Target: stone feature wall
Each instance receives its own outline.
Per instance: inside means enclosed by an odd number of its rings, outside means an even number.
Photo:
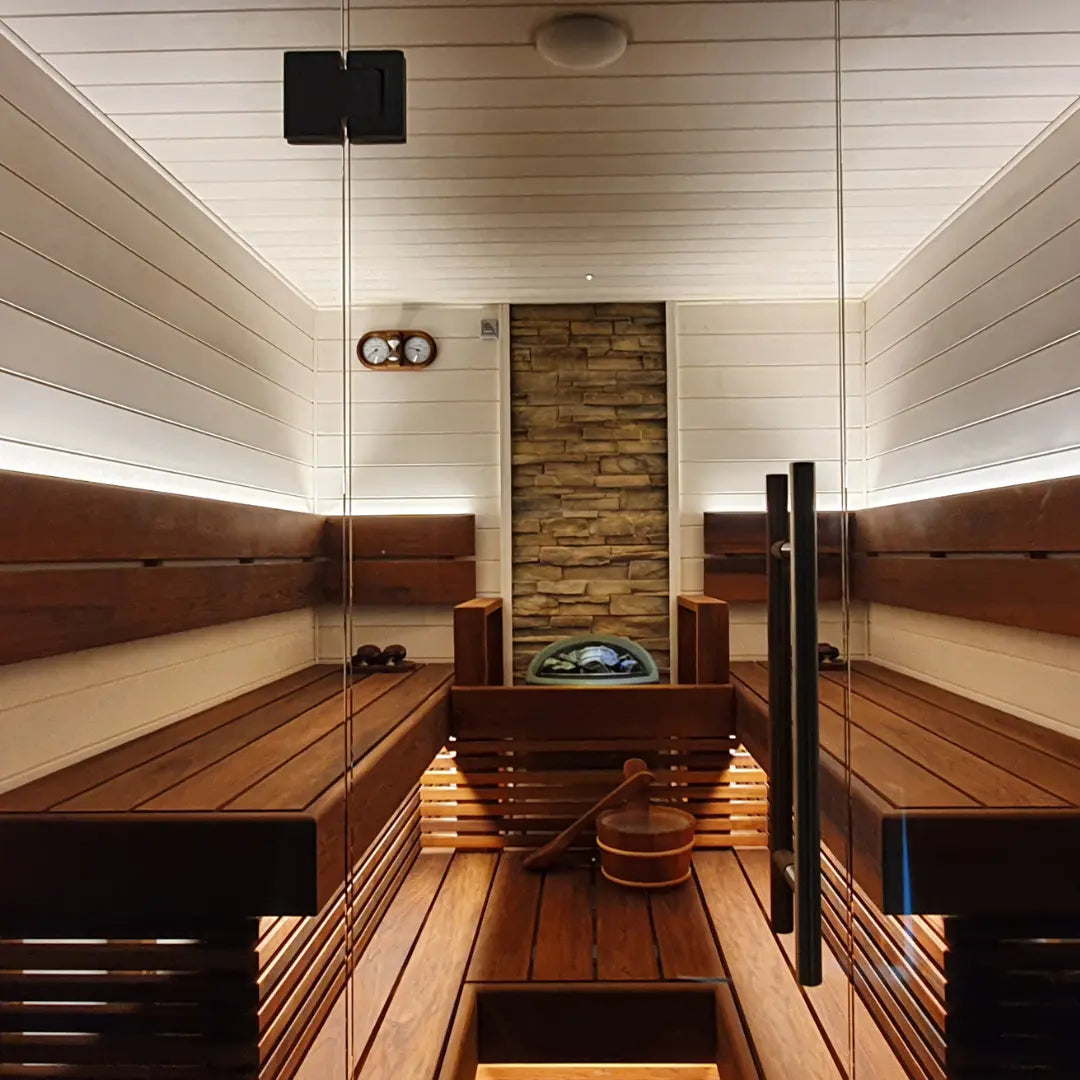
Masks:
[[[669,667],[669,599],[665,314],[663,303],[516,305],[511,309],[513,608],[514,678],[521,680],[531,659],[545,645],[562,637],[591,632],[621,635],[638,641],[651,652],[664,672]]]

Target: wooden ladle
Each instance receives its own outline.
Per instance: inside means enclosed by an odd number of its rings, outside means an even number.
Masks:
[[[582,831],[591,825],[602,812],[636,798],[647,803],[648,799],[647,792],[654,778],[645,761],[639,758],[626,760],[623,770],[624,778],[621,784],[598,802],[551,841],[532,852],[523,861],[523,866],[530,870],[540,870],[548,868],[562,856]]]

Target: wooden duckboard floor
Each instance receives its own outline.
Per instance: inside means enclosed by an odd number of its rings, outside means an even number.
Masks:
[[[696,855],[694,878],[676,889],[649,894],[611,887],[592,867],[530,874],[521,868],[521,853],[427,852],[420,855],[354,974],[354,1042],[359,1080],[384,1080],[398,1076],[437,1080],[458,1000],[466,988],[497,984],[582,983],[686,984],[683,980],[730,980],[763,1080],[842,1080],[844,1075],[828,1042],[846,1055],[848,993],[841,966],[827,952],[825,985],[804,993],[795,981],[790,959],[792,938],[780,945],[767,924],[767,852],[706,851]],[[856,1001],[858,1080],[904,1080],[904,1073],[873,1021]],[[607,1073],[556,1071],[547,1066],[478,1072],[486,1080],[525,1080],[525,1076],[628,1080],[635,1076],[666,1077],[663,1064],[635,1074],[622,1067]],[[690,1080],[697,1075],[680,1066],[670,1080]]]

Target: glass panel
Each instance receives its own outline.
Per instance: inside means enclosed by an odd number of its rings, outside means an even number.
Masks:
[[[513,603],[507,654],[519,679],[554,640],[575,635],[632,637],[657,660],[663,680],[676,665],[669,621],[675,595],[706,591],[731,601],[731,651],[736,662],[762,661],[768,652],[760,555],[705,556],[704,514],[762,513],[766,477],[801,459],[818,463],[818,510],[838,515],[863,479],[844,443],[861,437],[861,352],[861,324],[840,302],[836,13],[832,4],[719,2],[687,5],[616,3],[605,7],[629,33],[625,55],[593,70],[556,65],[532,44],[546,11],[517,5],[383,6],[352,0],[348,29],[353,48],[407,47],[409,67],[409,141],[403,146],[352,146],[347,167],[347,276],[342,294],[345,343],[371,342],[367,364],[346,349],[344,446],[346,511],[356,515],[475,514],[478,591]],[[350,646],[400,641],[418,661],[450,660],[453,647],[449,604],[390,607],[353,582],[344,635]],[[828,923],[827,985],[808,994],[817,1022],[805,1051],[828,1069],[850,1057],[849,926],[835,915]],[[835,540],[823,559],[820,637],[849,656],[852,637]],[[748,846],[734,854],[763,912],[768,908],[768,852]],[[412,330],[431,333],[439,351],[430,369],[408,370],[395,355]],[[846,717],[842,688],[831,682],[829,752],[842,776]],[[702,848],[722,845],[743,819],[735,812],[702,828]],[[747,840],[762,841],[762,814],[747,808]],[[732,977],[753,995],[757,958]],[[786,935],[772,961],[794,964],[794,937]],[[351,1015],[378,1013],[358,984]],[[356,1055],[370,1033],[358,1027],[350,1033]]]
[[[852,416],[864,416],[860,441],[848,444],[849,472],[862,472],[851,608],[853,653],[867,658],[849,677],[853,721],[895,744],[909,758],[891,779],[890,799],[901,807],[937,804],[918,839],[905,829],[903,851],[885,853],[886,893],[875,902],[862,896],[854,960],[860,995],[855,1042],[860,1076],[880,1075],[886,1046],[934,1074],[943,1055],[989,1067],[1007,1056],[1017,1070],[1052,1068],[1046,1046],[1072,1037],[1055,1028],[1050,999],[1021,1023],[999,1022],[994,988],[979,986],[981,1014],[1016,1043],[988,1048],[953,1015],[971,992],[961,972],[978,951],[964,930],[1012,875],[1005,867],[1008,846],[993,829],[962,852],[925,848],[942,807],[1062,797],[1040,789],[1042,759],[987,738],[985,723],[1025,744],[1045,744],[1048,726],[1075,733],[1072,699],[1080,648],[1062,616],[1061,565],[1037,567],[1042,554],[1077,546],[1053,505],[1065,506],[1080,468],[1080,369],[1076,361],[1076,148],[1080,8],[1044,0],[1024,4],[895,1],[840,4],[844,246],[849,302],[862,314],[862,392],[850,394]],[[986,947],[1011,932],[1017,957],[1041,926],[1034,914],[1022,928],[984,920],[980,939]],[[1014,898],[1015,911],[1036,906],[1059,887],[1023,874],[1025,896]],[[872,868],[855,859],[855,888],[874,894]],[[865,788],[852,781],[849,814],[856,820],[866,808]],[[946,985],[940,969],[943,938],[952,951],[954,975]],[[1040,864],[1035,835],[1027,846],[1024,866]],[[992,792],[983,785],[991,773],[1005,786]],[[870,1012],[889,1017],[879,1033]]]

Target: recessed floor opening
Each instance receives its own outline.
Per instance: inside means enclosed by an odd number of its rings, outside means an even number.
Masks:
[[[753,1075],[750,1053],[727,980],[720,979],[694,984],[623,983],[618,985],[567,983],[467,986],[458,1006],[442,1074],[444,1080],[557,1080],[637,1080],[643,1078],[670,1080],[750,1080]]]

